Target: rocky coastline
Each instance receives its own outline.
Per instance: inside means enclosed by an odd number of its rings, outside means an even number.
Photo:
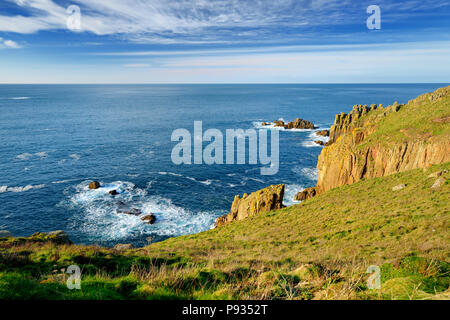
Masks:
[[[381,105],[355,105],[349,113],[341,113],[336,115],[334,123],[329,130],[320,130],[315,132],[317,136],[329,137],[329,142],[315,141],[324,146],[317,161],[318,177],[316,186],[305,189],[297,193],[294,198],[295,201],[305,201],[331,189],[345,185],[354,183],[366,178],[380,177],[417,168],[428,168],[433,165],[450,162],[450,139],[425,132],[418,133],[404,128],[397,130],[402,134],[400,139],[394,140],[390,139],[389,135],[383,136],[378,132],[387,120],[394,118],[402,119],[402,111],[409,116],[421,108],[423,104],[435,104],[450,96],[450,86],[421,96],[402,105],[396,102],[392,105],[385,108]],[[215,224],[216,228],[262,213],[283,208],[285,184],[271,186],[243,196],[236,195],[229,213],[218,218]],[[139,216],[144,223],[153,224],[158,220],[153,213],[144,213],[137,209],[129,206],[125,203],[121,203],[122,208],[118,213]],[[274,127],[281,127],[287,129],[316,129],[315,125],[309,121],[298,118],[290,123],[279,120],[273,122]],[[36,233],[30,237],[34,239],[48,239],[59,243],[70,244],[70,240],[63,230],[47,233]],[[433,189],[438,189],[447,182],[445,173],[437,172],[433,174],[437,180],[433,185]],[[450,121],[450,115],[445,116],[430,120],[435,124],[448,125]],[[97,181],[92,181],[89,185],[89,189],[94,190],[101,188],[101,184]],[[3,229],[0,233],[0,238],[9,238],[14,236],[9,232]],[[118,194],[118,190],[112,190],[108,193],[113,197]],[[273,124],[264,122],[262,126],[268,126]],[[129,248],[126,243],[119,246]],[[395,191],[405,188],[399,186]]]
[[[324,146],[317,163],[318,179],[316,186],[305,189],[296,194],[294,198],[295,201],[305,201],[331,189],[345,185],[354,183],[366,178],[372,178],[390,175],[396,173],[419,168],[427,168],[435,164],[450,162],[450,140],[427,133],[416,134],[405,129],[399,129],[403,136],[397,141],[389,141],[389,135],[382,139],[372,136],[387,118],[401,117],[400,112],[411,113],[418,112],[422,105],[428,103],[434,104],[450,96],[450,86],[439,89],[432,93],[425,94],[403,105],[397,102],[385,108],[380,104],[364,105],[355,105],[348,114],[342,112],[335,117],[334,123],[329,130],[316,131],[316,135],[329,136],[329,142],[316,141],[316,143]],[[240,220],[245,217],[267,211],[265,208],[254,207],[250,214],[238,205],[240,199],[237,195],[229,214],[218,219],[215,226],[221,226],[230,222]],[[314,124],[305,120],[298,119],[286,125],[283,121],[274,121],[275,127],[310,129],[315,129]],[[267,201],[267,196],[273,186],[253,193],[252,202]],[[439,118],[431,119],[433,123],[445,124],[450,122],[450,115]],[[442,185],[446,180],[440,175],[434,185]],[[263,125],[270,125],[270,123],[263,123]]]

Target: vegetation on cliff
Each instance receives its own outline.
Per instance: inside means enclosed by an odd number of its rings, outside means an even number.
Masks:
[[[364,106],[355,106],[350,113],[337,115],[335,122],[330,131],[330,144],[324,149],[319,157],[318,164],[319,175],[316,189],[317,193],[323,192],[339,186],[356,182],[364,178],[374,178],[417,168],[424,168],[433,164],[444,163],[450,161],[450,87],[438,89],[436,92],[423,95],[405,105],[395,104],[386,108],[374,105],[370,107]]]
[[[434,173],[450,169],[448,163],[423,170],[419,169],[374,179],[367,180],[337,188],[295,206],[259,214],[223,227],[198,234],[174,238],[142,248],[121,251],[112,249],[54,243],[45,239],[5,238],[0,240],[0,298],[99,299],[173,299],[177,298],[216,299],[435,299],[450,298],[449,233],[449,193],[448,173],[444,173],[447,181],[437,189],[431,188],[436,179]],[[79,265],[82,271],[81,290],[70,291],[64,284],[67,276],[62,269],[73,264]],[[371,265],[380,265],[382,285],[380,290],[368,290],[366,269]],[[405,183],[405,188],[393,193],[392,188]]]
[[[174,238],[139,249],[123,246],[112,249],[71,244],[61,233],[34,235],[28,238],[12,238],[5,232],[0,240],[0,298],[7,299],[287,299],[450,299],[449,229],[450,163],[450,86],[420,97],[404,105],[396,104],[388,108],[356,106],[350,115],[341,114],[330,131],[331,144],[324,149],[319,159],[318,195],[295,206],[281,208],[284,185],[274,186],[235,200],[230,214],[222,218],[224,226],[197,234]],[[66,267],[77,264],[82,270],[81,290],[69,290],[65,285]],[[367,269],[371,266],[380,267],[381,289],[369,289]]]

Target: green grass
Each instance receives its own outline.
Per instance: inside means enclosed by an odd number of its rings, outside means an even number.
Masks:
[[[216,229],[193,235],[174,238],[139,249],[118,252],[107,248],[59,244],[39,238],[0,239],[0,298],[7,299],[422,299],[449,298],[449,203],[450,187],[447,182],[439,191],[430,189],[436,178],[427,178],[430,173],[450,168],[449,163],[422,170],[414,170],[360,182],[334,189],[295,206],[259,215]],[[72,263],[82,268],[82,289],[70,291],[65,285],[68,275],[63,272]],[[369,290],[366,285],[368,265],[381,266],[382,290]],[[405,183],[408,187],[393,193],[392,187]]]
[[[398,112],[392,112],[387,108],[376,109],[360,119],[357,123],[362,127],[368,127],[372,126],[376,129],[364,142],[361,146],[374,145],[379,143],[391,145],[393,143],[404,142],[414,140],[422,140],[430,137],[449,140],[450,134],[450,127],[447,122],[437,122],[433,120],[450,116],[450,86],[439,89],[435,92],[426,94],[419,97],[402,106]]]

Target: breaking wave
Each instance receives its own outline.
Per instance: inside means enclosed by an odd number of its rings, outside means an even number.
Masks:
[[[102,241],[118,241],[122,239],[138,238],[143,239],[156,235],[170,237],[201,232],[210,228],[219,214],[214,212],[193,212],[175,205],[171,200],[163,197],[148,194],[146,189],[139,188],[130,182],[119,181],[108,183],[103,183],[101,188],[94,190],[89,189],[89,181],[84,181],[74,187],[75,193],[69,196],[69,200],[65,204],[71,208],[80,210],[80,214],[73,216],[72,227],[83,233],[91,239]],[[151,225],[144,223],[140,218],[149,214],[154,214],[157,219],[155,224]],[[141,214],[135,216],[123,213],[124,210],[135,210]],[[115,189],[119,195],[113,196],[108,193]]]
[[[303,186],[295,184],[288,184],[287,186],[286,184],[283,202],[283,205],[288,206],[290,206],[299,203],[299,201],[295,201],[293,200],[295,196],[298,192],[303,191],[305,188]]]

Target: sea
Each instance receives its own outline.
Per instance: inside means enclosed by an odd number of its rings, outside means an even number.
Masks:
[[[273,184],[286,183],[285,205],[294,205],[293,196],[305,188],[315,185],[317,178],[317,158],[323,148],[313,141],[323,139],[317,136],[314,130],[288,130],[264,127],[260,123],[282,119],[287,122],[300,118],[311,121],[321,130],[331,126],[337,113],[349,112],[355,104],[380,104],[405,103],[421,94],[433,91],[445,84],[238,84],[187,85],[0,85],[0,230],[9,230],[15,236],[27,236],[37,232],[64,230],[74,243],[110,246],[120,243],[131,243],[138,247],[172,237],[196,233],[211,229],[217,217],[229,212],[234,196],[253,192]],[[176,144],[171,138],[174,130],[185,129],[193,133],[195,121],[202,121],[203,130],[216,129],[224,133],[229,129],[279,130],[279,171],[273,175],[261,175],[261,164],[173,164],[172,151]],[[157,219],[154,225],[146,224],[137,216],[120,213],[124,205],[145,214],[153,213]],[[96,190],[89,190],[88,183],[95,180],[103,186]],[[114,197],[108,193],[115,189],[120,193]]]

